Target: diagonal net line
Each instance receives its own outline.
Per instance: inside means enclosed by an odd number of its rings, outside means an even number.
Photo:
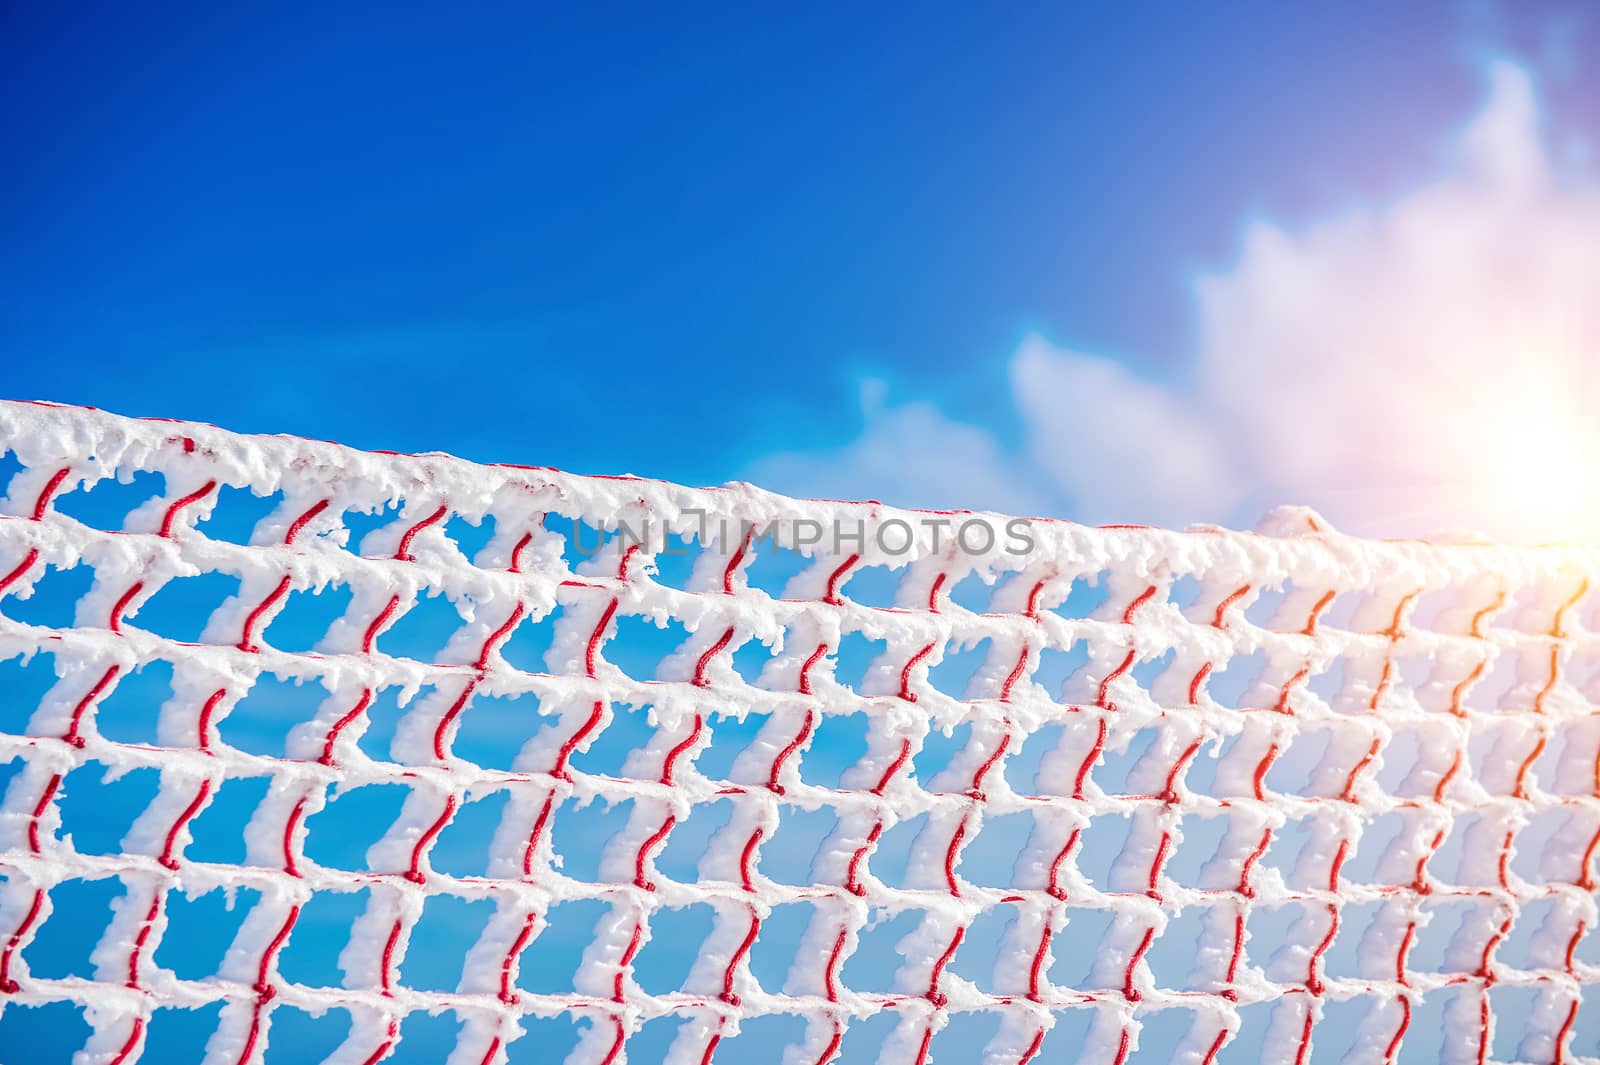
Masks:
[[[0,510],[0,660],[48,652],[59,676],[18,735],[0,733],[0,757],[20,761],[0,814],[0,1008],[78,1003],[93,1030],[83,1062],[137,1061],[155,1010],[222,1004],[207,1065],[262,1061],[277,1008],[348,1010],[353,1024],[331,1061],[375,1064],[394,1052],[408,1015],[448,1010],[460,1021],[453,1065],[503,1062],[529,1018],[567,1015],[583,1022],[573,1065],[623,1062],[631,1036],[653,1017],[684,1016],[669,1060],[704,1064],[753,1017],[801,1017],[804,1036],[772,1060],[822,1065],[838,1057],[855,1023],[887,1010],[897,1019],[878,1060],[927,1063],[953,1019],[998,1014],[985,1062],[1047,1061],[1052,1031],[1067,1017],[1091,1018],[1077,1060],[1123,1065],[1157,1016],[1186,1018],[1178,1058],[1210,1065],[1241,1032],[1250,1006],[1270,1009],[1259,1057],[1305,1063],[1331,1003],[1365,1003],[1348,1060],[1396,1062],[1425,1000],[1446,1000],[1445,1061],[1491,1061],[1499,1025],[1517,1034],[1516,1061],[1577,1062],[1581,990],[1600,977],[1578,954],[1596,919],[1593,862],[1600,839],[1600,731],[1591,692],[1600,655],[1587,625],[1600,556],[1588,550],[1366,541],[1334,533],[1305,511],[1278,512],[1266,534],[1027,523],[1029,551],[991,534],[978,552],[952,532],[969,521],[1011,530],[1005,518],[787,499],[746,486],[713,489],[406,456],[39,404],[0,403],[0,440],[20,463]],[[60,829],[63,781],[85,764],[159,770],[159,789],[115,854],[79,853]],[[126,891],[96,949],[93,979],[33,977],[30,952],[60,884],[113,877]],[[259,892],[215,976],[183,980],[155,963],[173,894],[220,887]],[[397,975],[428,899],[488,900],[494,910],[452,993],[406,987]],[[398,784],[405,804],[355,872],[307,857],[308,822],[342,790]],[[329,694],[274,758],[230,746],[223,723],[265,676],[317,684]],[[363,892],[368,900],[340,954],[341,987],[285,980],[277,964],[314,898]],[[518,986],[523,957],[571,899],[605,904],[571,988],[535,994]],[[532,695],[549,722],[504,770],[455,753],[461,723],[487,700]],[[681,987],[648,994],[633,976],[662,911],[704,904],[715,922]],[[230,779],[266,779],[238,865],[187,859],[192,826]],[[139,610],[171,582],[211,572],[240,581],[192,644],[139,627]],[[99,708],[134,671],[156,661],[173,667],[157,744],[120,743],[97,728]],[[564,872],[554,835],[571,805],[597,799],[628,807],[592,878]],[[466,805],[505,795],[483,877],[434,870],[429,851]],[[106,533],[66,516],[56,504],[106,479],[158,472],[165,490]],[[776,597],[750,583],[750,566],[775,546],[761,531],[786,522],[858,530],[848,542],[805,546],[806,565]],[[311,652],[276,649],[266,635],[292,595],[336,584],[351,600]],[[461,623],[435,662],[389,655],[379,642],[427,597],[444,595]],[[850,987],[843,971],[883,914],[915,917],[888,992]],[[576,529],[698,530],[694,572],[682,590],[657,579],[662,538],[617,536],[573,567]],[[7,615],[48,573],[81,567],[94,575],[70,627],[30,625]],[[775,909],[794,902],[812,913],[782,987],[763,986],[749,962]],[[764,873],[763,854],[801,815],[833,818],[803,885]],[[625,621],[676,622],[688,636],[646,679],[614,664]],[[627,707],[650,707],[651,736],[619,775],[588,771],[581,762]],[[814,783],[806,759],[830,728],[864,714],[867,751],[834,786]],[[656,866],[677,828],[719,802],[730,808],[688,882]],[[279,500],[243,546],[205,535],[224,487]],[[380,691],[413,691],[386,760],[359,745]],[[963,853],[1019,821],[1029,825],[1013,869],[963,868]],[[989,981],[955,974],[983,919],[1009,915]],[[1096,911],[1106,924],[1082,979],[1064,978],[1054,950]],[[721,723],[763,720],[721,777],[699,767]],[[542,624],[552,632],[542,672],[515,668],[501,652],[518,633]],[[1176,921],[1199,928],[1188,973],[1151,961]],[[470,560],[445,532],[452,519],[493,520],[493,537]],[[894,573],[892,606],[851,598],[850,583],[873,568]],[[840,672],[848,641],[882,644],[858,681]],[[903,875],[887,870],[880,849],[897,828],[913,836]],[[349,545],[349,517],[392,505],[395,518]],[[947,765],[923,779],[917,762],[945,735],[959,736]],[[1496,987],[1533,992],[1526,1016],[1493,1008]],[[964,653],[980,660],[958,691],[940,677]],[[1533,913],[1540,922],[1516,960],[1502,949]],[[764,645],[766,664],[752,680],[734,655]],[[974,579],[993,588],[977,610],[955,589]],[[1441,940],[1443,963],[1415,963],[1423,936]],[[1010,771],[1025,749],[1043,751],[1030,781]],[[1105,597],[1092,613],[1074,610],[1075,595],[1093,584]],[[1085,856],[1108,838],[1118,853],[1103,870]]]

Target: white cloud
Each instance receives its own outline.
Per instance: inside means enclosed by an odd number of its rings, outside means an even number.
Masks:
[[[1387,205],[1296,228],[1260,224],[1251,230],[1236,265],[1199,283],[1202,404],[1215,410],[1254,494],[1308,501],[1340,524],[1365,532],[1412,533],[1443,525],[1469,526],[1520,539],[1600,533],[1600,508],[1589,502],[1600,466],[1600,440],[1594,415],[1600,372],[1600,188],[1591,181],[1563,181],[1550,167],[1539,140],[1539,111],[1528,72],[1504,63],[1493,68],[1488,105],[1458,136],[1452,173]]]
[[[1028,433],[1030,459],[1073,504],[1072,515],[1083,522],[1110,523],[1133,520],[1155,524],[1185,525],[1227,511],[1238,499],[1213,430],[1178,396],[1160,386],[1139,379],[1116,361],[1057,350],[1040,338],[1030,336],[1011,359],[1010,372],[1014,398]]]
[[[1493,65],[1487,104],[1454,138],[1447,173],[1392,201],[1309,223],[1251,225],[1234,264],[1197,282],[1198,358],[1185,388],[1142,380],[1115,361],[1056,349],[1032,337],[1011,357],[1010,378],[1027,446],[1024,456],[1009,456],[986,430],[953,422],[925,403],[869,412],[867,429],[855,443],[826,455],[776,455],[751,471],[779,489],[828,495],[869,494],[921,505],[983,505],[1022,512],[1063,500],[1057,511],[1083,521],[1249,521],[1242,509],[1304,501],[1351,531],[1396,536],[1464,526],[1521,540],[1600,535],[1600,182],[1559,174],[1545,150],[1532,77],[1523,67]]]
[[[861,435],[845,447],[829,452],[785,452],[761,458],[745,474],[753,482],[795,495],[824,498],[875,499],[897,505],[942,509],[988,509],[1007,513],[1033,515],[1059,509],[1060,501],[1048,487],[1027,475],[986,430],[947,418],[929,403],[914,403],[886,409],[882,406],[883,382],[868,380],[862,385],[862,405],[867,425]]]

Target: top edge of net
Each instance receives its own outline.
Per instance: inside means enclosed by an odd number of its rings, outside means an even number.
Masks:
[[[13,449],[8,437],[18,421],[84,425],[92,424],[150,437],[142,442],[152,446],[187,438],[244,446],[297,445],[322,451],[322,464],[333,466],[340,455],[383,463],[398,469],[446,468],[508,477],[515,472],[540,473],[568,483],[637,484],[676,494],[723,496],[732,493],[752,494],[782,504],[868,511],[880,521],[901,515],[966,516],[1004,521],[1019,520],[1065,532],[1122,538],[1134,541],[1216,541],[1355,548],[1367,554],[1409,559],[1467,557],[1480,569],[1488,552],[1508,562],[1524,560],[1546,570],[1555,559],[1600,577],[1600,546],[1577,543],[1513,544],[1482,537],[1444,540],[1425,538],[1368,538],[1340,532],[1307,507],[1280,508],[1292,516],[1276,530],[1246,530],[1201,522],[1182,529],[1143,524],[1086,525],[1064,518],[1010,514],[987,510],[902,507],[871,500],[788,496],[745,481],[697,487],[639,475],[574,473],[557,467],[510,462],[477,462],[442,451],[410,452],[359,448],[333,441],[282,433],[244,433],[205,422],[153,416],[133,417],[94,407],[47,400],[0,399],[0,449]]]

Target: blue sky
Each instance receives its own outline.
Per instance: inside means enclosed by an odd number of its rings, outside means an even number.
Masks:
[[[15,9],[5,13],[3,241],[0,343],[6,394],[339,439],[354,444],[712,483],[760,475],[777,489],[1036,510],[1091,520],[1253,520],[1257,512],[1223,501],[1175,511],[1138,496],[1099,501],[1027,458],[1031,428],[1012,398],[1011,358],[1028,335],[1111,360],[1185,397],[1204,346],[1193,278],[1235,262],[1252,219],[1299,225],[1361,203],[1384,203],[1440,173],[1449,136],[1483,104],[1488,56],[1513,55],[1536,77],[1547,119],[1576,135],[1593,134],[1597,34],[1568,9],[1420,4],[1308,9],[1242,5],[1204,14],[1148,7],[1019,7],[1001,24],[958,9],[918,18],[888,10],[757,21],[710,9],[664,16],[498,10],[463,19],[380,7],[266,13]],[[825,490],[831,455],[871,430],[874,414],[918,405],[980,433],[996,464],[940,485],[894,466]],[[1142,464],[1107,443],[1083,460]],[[1320,504],[1314,482],[1290,500]],[[1229,468],[1234,485],[1262,480]],[[993,490],[1012,477],[1029,491]]]

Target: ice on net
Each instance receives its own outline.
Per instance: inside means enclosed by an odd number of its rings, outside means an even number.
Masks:
[[[139,1059],[154,1010],[222,1004],[207,1065],[261,1062],[277,1009],[346,1010],[353,1020],[331,1062],[372,1065],[394,1052],[409,1014],[449,1012],[459,1024],[451,1065],[504,1062],[529,1018],[566,1015],[582,1022],[570,1065],[620,1065],[643,1023],[682,1016],[667,1062],[703,1065],[752,1018],[793,1014],[805,1023],[771,1061],[827,1065],[868,1017],[894,1017],[877,1060],[924,1065],[954,1018],[997,1015],[984,1065],[1068,1060],[1123,1065],[1153,1024],[1184,1027],[1173,1061],[1211,1065],[1233,1041],[1262,1061],[1301,1065],[1315,1040],[1336,1040],[1351,1061],[1392,1062],[1423,1037],[1445,1062],[1487,1062],[1512,1029],[1518,1062],[1593,1061],[1595,1025],[1579,1023],[1584,989],[1600,976],[1580,950],[1596,921],[1594,859],[1600,836],[1600,715],[1595,714],[1594,551],[1352,539],[1303,509],[1274,512],[1257,533],[1029,523],[1030,550],[999,534],[954,541],[951,523],[1009,527],[1000,515],[926,515],[868,503],[795,501],[742,484],[713,489],[386,453],[40,404],[0,403],[0,444],[18,463],[0,507],[0,661],[49,654],[57,676],[18,734],[0,734],[0,758],[16,763],[0,817],[0,1009],[74,1002],[93,1031],[79,1065],[119,1065]],[[113,854],[81,853],[61,828],[64,780],[86,764],[159,771],[157,790]],[[244,887],[255,893],[216,974],[184,980],[155,962],[174,898]],[[111,879],[122,887],[85,977],[35,977],[33,948],[63,883]],[[398,974],[428,899],[487,900],[492,910],[452,992],[410,989]],[[401,785],[406,797],[357,872],[308,858],[309,821],[340,797],[374,785]],[[226,743],[228,717],[265,677],[315,684],[325,693],[271,757]],[[278,962],[314,898],[366,892],[338,955],[336,987],[286,980]],[[522,959],[572,899],[604,903],[570,988],[533,994],[518,983]],[[700,904],[713,920],[679,988],[648,994],[633,976],[662,911]],[[140,610],[171,582],[220,572],[239,582],[190,644],[139,627]],[[231,780],[264,780],[237,865],[186,858],[194,823]],[[173,671],[152,744],[117,742],[96,727],[100,707],[132,673],[160,661]],[[524,696],[544,723],[494,768],[455,753],[457,733],[484,700]],[[429,852],[466,804],[505,798],[481,877],[434,870]],[[158,473],[164,488],[106,533],[68,517],[57,504],[101,481]],[[349,603],[310,652],[275,649],[266,633],[294,592],[344,588]],[[555,843],[563,818],[594,802],[626,807],[588,876],[567,870]],[[844,549],[813,542],[781,589],[752,583],[752,566],[798,524],[862,530]],[[82,568],[94,578],[65,628],[8,618],[48,573]],[[430,661],[385,653],[382,634],[441,596],[460,624]],[[866,935],[909,914],[888,991],[853,988],[843,974]],[[768,876],[762,856],[798,817],[831,817],[802,885]],[[783,980],[757,980],[749,960],[777,906],[810,907]],[[679,627],[683,639],[644,677],[620,668],[624,622]],[[728,809],[687,879],[657,865],[675,830],[717,804]],[[241,544],[206,534],[224,488],[277,501]],[[649,737],[607,774],[580,764],[623,713],[648,713]],[[864,754],[824,783],[807,768],[835,724],[865,718]],[[385,759],[361,742],[381,693],[397,692],[403,709]],[[699,532],[683,587],[659,578],[665,530]],[[699,768],[721,726],[758,719],[714,776]],[[1016,840],[1010,865],[963,866],[985,831]],[[1010,918],[988,957],[963,954],[975,923],[999,910]],[[508,662],[507,643],[541,624],[550,630],[540,664]],[[573,537],[620,523],[658,533],[574,552]],[[870,604],[851,597],[851,582],[869,569],[892,575],[893,597]],[[454,518],[493,529],[470,559],[446,531]],[[1154,945],[1188,927],[1184,965],[1151,965]],[[897,828],[913,834],[901,869],[882,865],[880,847]],[[1418,1032],[1417,1011],[1443,1001],[1444,1034]],[[1363,1004],[1355,1031],[1325,1021],[1332,1007]],[[867,663],[842,671],[848,641],[877,648]],[[1505,987],[1532,993],[1526,1010],[1496,1010]],[[1087,1034],[1052,1044],[1055,1028],[1087,1017]],[[939,743],[955,749],[924,773],[918,762]],[[390,516],[355,538],[351,515]]]

